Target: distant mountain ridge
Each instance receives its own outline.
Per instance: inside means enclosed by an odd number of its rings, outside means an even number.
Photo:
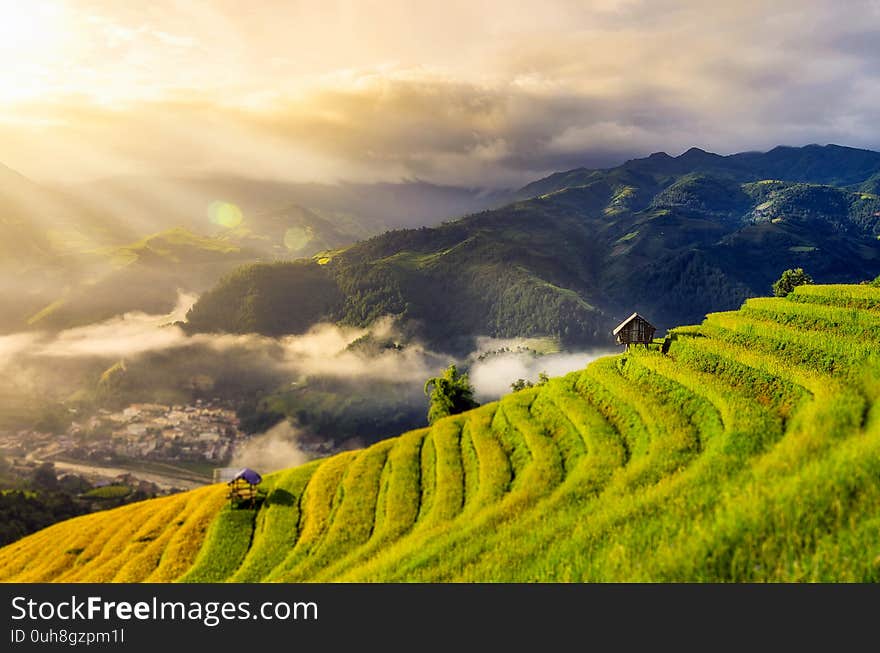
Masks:
[[[830,144],[824,146],[813,144],[802,147],[778,146],[767,152],[746,152],[723,156],[693,147],[675,158],[664,152],[657,152],[647,157],[630,160],[619,166],[606,169],[580,168],[554,174],[526,185],[514,194],[517,199],[525,199],[575,186],[585,185],[604,176],[619,176],[626,173],[661,180],[665,177],[682,175],[699,170],[704,173],[745,182],[768,179],[840,186],[876,185],[880,179],[880,152]]]
[[[880,153],[843,147],[810,145],[803,148],[779,147],[767,152],[721,156],[693,148],[677,157],[659,153],[604,170],[580,169],[558,173],[523,187],[512,204],[428,229],[392,231],[310,261],[270,266],[247,266],[228,276],[196,304],[189,316],[191,330],[294,334],[321,320],[363,325],[383,314],[397,315],[413,334],[449,351],[465,349],[477,334],[500,337],[552,335],[573,346],[604,344],[615,320],[638,310],[661,326],[699,322],[707,312],[735,308],[747,297],[764,294],[785,267],[804,267],[822,283],[857,282],[880,274],[880,197],[871,191],[880,173]],[[321,287],[320,301],[312,295]]]

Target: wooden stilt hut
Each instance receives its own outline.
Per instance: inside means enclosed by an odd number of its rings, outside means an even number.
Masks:
[[[637,313],[633,314],[616,327],[612,333],[616,336],[617,344],[625,345],[628,349],[630,345],[641,344],[647,347],[653,340],[656,329],[651,323]]]
[[[257,486],[262,482],[262,478],[260,474],[249,468],[243,468],[236,473],[232,479],[227,484],[229,488],[228,497],[231,507],[240,507],[247,504],[250,508],[255,508],[258,495],[258,490]]]

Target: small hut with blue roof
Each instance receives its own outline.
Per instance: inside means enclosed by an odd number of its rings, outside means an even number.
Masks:
[[[258,490],[257,486],[262,482],[262,478],[260,474],[254,470],[249,468],[241,468],[227,484],[229,488],[228,497],[231,507],[241,506],[243,504],[248,504],[251,508],[255,507],[258,496]]]

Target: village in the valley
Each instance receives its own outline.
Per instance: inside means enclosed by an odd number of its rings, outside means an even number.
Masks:
[[[102,468],[125,466],[129,461],[167,463],[193,463],[208,467],[218,467],[228,462],[247,437],[239,428],[239,422],[234,411],[217,400],[198,400],[192,405],[169,405],[146,403],[133,404],[119,411],[101,410],[86,419],[73,421],[63,434],[30,430],[0,433],[0,452],[23,466],[38,461],[53,461],[59,467],[89,466],[96,473]]]

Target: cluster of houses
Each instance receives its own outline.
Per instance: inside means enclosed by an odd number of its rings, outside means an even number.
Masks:
[[[0,449],[17,450],[39,459],[49,459],[62,455],[80,460],[107,462],[117,459],[131,458],[164,461],[188,461],[221,464],[229,459],[247,436],[239,428],[239,423],[234,411],[215,401],[198,400],[194,405],[133,404],[120,411],[101,410],[86,420],[73,422],[64,434],[41,433],[34,431],[0,434]]]

